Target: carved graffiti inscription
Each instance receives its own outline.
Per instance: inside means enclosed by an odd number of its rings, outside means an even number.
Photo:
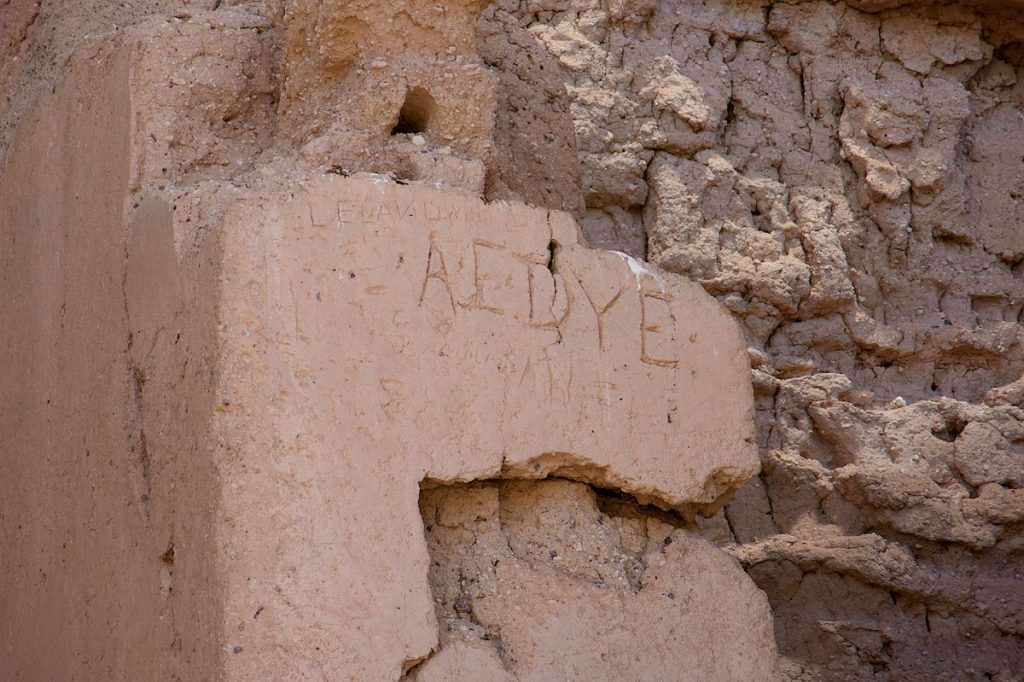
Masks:
[[[660,291],[652,291],[640,289],[641,322],[641,359],[644,363],[669,368],[677,368],[680,360],[674,356],[676,323],[671,304],[673,299],[671,295]]]
[[[358,200],[343,198],[337,201],[337,211],[336,215],[338,226],[343,229],[347,226],[376,225],[409,221],[431,225],[478,224],[487,219],[483,207],[472,207],[438,203],[428,200],[417,198],[402,200]]]
[[[475,239],[467,244],[444,241],[445,229],[461,223],[471,226],[494,221],[494,213],[484,214],[484,207],[442,205],[420,198],[406,200],[339,200],[334,217],[338,230],[372,225],[408,223],[411,228],[428,229],[432,235],[423,258],[423,275],[418,290],[418,306],[430,303],[436,310],[457,319],[461,311],[480,311],[521,320],[530,329],[552,333],[561,341],[574,314],[584,315],[593,321],[582,327],[593,329],[597,352],[608,352],[610,319],[629,301],[639,309],[639,361],[653,367],[673,369],[680,367],[678,327],[671,293],[641,285],[641,276],[634,273],[619,284],[603,279],[592,283],[566,265],[561,269],[551,266],[551,253],[521,252],[507,245],[486,239]],[[546,391],[554,397],[555,383],[544,368],[551,363],[540,360],[524,368],[523,380],[535,373],[545,377]],[[313,225],[324,225],[326,210],[322,207],[310,207]],[[518,226],[509,224],[502,228],[513,235]]]
[[[433,280],[441,287],[454,315],[456,308],[455,299],[443,253],[431,242],[427,258],[427,271],[421,290],[419,304],[422,305],[428,293],[428,287]]]

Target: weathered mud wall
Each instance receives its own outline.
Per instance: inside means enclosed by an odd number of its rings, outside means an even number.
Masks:
[[[578,163],[585,229],[592,242],[626,250],[698,280],[744,322],[751,348],[764,472],[720,518],[720,541],[731,546],[772,600],[779,643],[793,679],[1016,679],[1024,667],[1021,556],[1024,468],[1021,373],[1024,363],[1020,323],[1024,250],[1024,14],[1016,4],[678,1],[674,2],[497,2],[482,27],[488,61],[526,85],[508,90],[499,110],[508,122],[510,155],[526,156],[538,143],[532,129],[513,126],[570,111],[578,153],[557,163]],[[538,197],[531,175],[516,176],[515,163],[498,169],[518,191]],[[529,86],[558,94],[518,102]],[[553,127],[548,154],[562,144]]]
[[[477,30],[478,51],[497,83],[493,149],[437,172],[438,161],[422,162],[405,138],[379,140],[383,170],[444,179],[475,189],[485,160],[487,195],[576,212],[591,243],[632,253],[699,281],[742,321],[750,348],[764,472],[723,513],[700,525],[738,557],[771,600],[787,679],[1016,679],[1024,665],[1021,542],[1024,525],[1024,387],[1015,383],[1024,367],[1020,338],[1024,205],[1024,8],[1013,2],[768,2],[760,0],[500,0],[483,11]],[[286,2],[95,2],[64,5],[11,0],[2,6],[1,63],[3,155],[16,122],[55,81],[65,58],[86,38],[157,15],[171,33],[193,35],[196,63],[218,76],[197,90],[208,122],[155,137],[146,176],[171,182],[243,172],[269,147],[287,72],[277,67],[287,52],[281,24]],[[326,164],[345,130],[309,130],[294,144],[309,162]],[[249,34],[245,49],[208,32],[218,22]],[[370,163],[354,151],[341,165]],[[470,614],[459,593],[450,608]]]
[[[367,40],[348,69],[334,70],[352,5],[317,2],[307,35],[282,54],[277,45],[315,5],[296,1],[277,30],[266,17],[228,8],[151,18],[99,38],[84,36],[46,92],[9,118],[14,130],[0,173],[4,281],[10,284],[0,345],[0,365],[16,369],[3,380],[2,538],[12,550],[0,556],[0,610],[4,615],[3,674],[12,679],[437,679],[458,668],[473,679],[774,679],[778,661],[767,599],[734,558],[689,531],[695,513],[716,511],[759,470],[746,344],[734,318],[698,284],[620,253],[588,249],[571,214],[516,202],[482,201],[483,171],[491,165],[494,80],[476,63],[478,97],[451,103],[460,90],[441,81],[467,60],[447,60],[436,83],[412,67],[376,67],[392,47]],[[339,118],[346,92],[369,84],[395,88],[379,111],[359,106]],[[300,100],[301,90],[334,87],[330,111]],[[430,29],[414,53],[440,49],[449,36]],[[346,146],[354,137],[378,145],[379,157]],[[456,17],[464,34],[475,35],[476,13]],[[296,111],[324,115],[294,127]],[[353,172],[349,162],[389,173]]]
[[[580,483],[557,478],[540,481],[500,481],[423,489],[420,503],[432,559],[430,577],[441,626],[442,653],[417,670],[416,680],[693,680],[732,680],[761,679],[766,667],[764,639],[772,639],[770,618],[760,619],[762,596],[754,585],[738,580],[739,567],[710,544],[693,538],[682,519],[653,508],[644,509],[607,490],[596,491]],[[500,667],[453,670],[445,654],[491,643],[514,676],[493,675]],[[745,623],[734,618],[741,612],[755,615]]]
[[[221,595],[210,561],[217,479],[206,447],[213,392],[210,361],[213,352],[216,263],[199,256],[183,280],[177,281],[173,245],[149,228],[167,217],[137,197],[133,207],[128,190],[133,148],[132,105],[128,83],[133,53],[98,49],[80,55],[68,68],[78,77],[57,85],[25,119],[0,171],[0,320],[0,544],[0,633],[0,677],[10,680],[203,679],[219,655]]]

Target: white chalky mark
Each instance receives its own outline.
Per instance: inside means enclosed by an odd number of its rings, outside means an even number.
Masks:
[[[643,261],[623,252],[617,251],[610,252],[622,258],[626,263],[635,278],[638,292],[642,289],[641,282],[643,275],[649,276],[656,280],[664,292],[665,285],[660,276]]]

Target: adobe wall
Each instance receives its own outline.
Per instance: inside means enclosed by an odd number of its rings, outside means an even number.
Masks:
[[[235,79],[266,56],[265,24],[207,15],[185,27],[153,22],[76,53],[59,85],[22,119],[0,176],[3,242],[3,367],[2,533],[6,548],[0,573],[6,672],[14,679],[441,679],[457,668],[473,679],[549,679],[553,675],[613,679],[772,679],[776,656],[767,601],[732,558],[692,534],[694,513],[714,511],[758,471],[746,353],[736,322],[700,287],[624,255],[586,248],[571,215],[513,202],[487,203],[467,191],[311,165],[284,155],[252,158],[261,134],[232,134],[232,120],[249,130],[263,115],[260,78]],[[238,156],[244,172],[223,170]]]
[[[1024,522],[1022,283],[1024,198],[1024,15],[1018,2],[709,0],[552,1],[496,3],[481,23],[481,54],[501,75],[498,159],[521,195],[581,202],[581,226],[593,244],[627,251],[698,281],[741,321],[752,359],[762,473],[710,524],[711,535],[741,560],[772,602],[786,679],[864,680],[895,679],[1015,680],[1024,668],[1024,580],[1020,568]],[[574,164],[580,181],[547,182],[545,171]]]
[[[312,674],[318,665],[358,679],[395,679],[437,647],[438,626],[427,576],[430,563],[419,510],[420,486],[494,479],[568,479],[616,490],[670,511],[713,504],[757,470],[751,447],[752,404],[743,387],[744,350],[731,320],[699,289],[616,254],[593,252],[579,244],[574,222],[564,214],[391,182],[379,177],[345,179],[330,175],[236,197],[223,220],[222,361],[218,395],[219,473],[226,481],[218,527],[220,557],[228,577],[226,604],[227,633],[240,653],[227,659],[228,676],[245,680],[269,670]],[[707,611],[680,612],[659,586],[653,605],[636,605],[636,622],[676,621],[656,646],[674,648],[680,631],[698,624],[730,642],[729,652],[710,658],[691,642],[671,660],[633,661],[632,651],[648,636],[602,635],[590,616],[575,626],[586,647],[616,646],[629,677],[656,679],[667,669],[700,680],[705,673],[760,677],[770,673],[772,642],[767,623],[707,600]],[[524,663],[513,656],[541,635],[531,627],[514,637],[508,631],[524,617],[513,615],[501,632],[505,664],[514,675]],[[522,585],[523,596],[502,595],[499,601],[520,613],[549,591],[540,580]],[[731,589],[766,617],[760,597],[727,568]],[[596,604],[569,591],[553,619]],[[177,205],[177,227],[190,215],[191,203],[215,201],[205,192]],[[598,581],[597,593],[627,601],[643,597]],[[561,661],[548,656],[530,674],[551,676]],[[682,572],[661,578],[678,589],[699,577]],[[616,677],[590,655],[583,662],[598,678]],[[731,659],[749,646],[762,660]],[[318,653],[297,659],[314,642]]]
[[[136,141],[130,79],[134,50],[121,45],[90,50],[78,56],[67,78],[23,122],[0,175],[0,274],[5,294],[0,298],[2,389],[0,393],[0,538],[5,549],[0,554],[0,659],[4,680],[201,679],[216,667],[222,586],[214,576],[212,523],[218,483],[208,449],[214,352],[215,260],[189,264],[189,276],[176,281],[174,253],[146,229],[154,210],[127,191]],[[157,293],[173,291],[180,298],[175,309],[161,308]],[[175,323],[157,327],[150,321],[170,314]]]
[[[149,134],[139,136],[128,185],[137,193],[160,187],[172,199],[210,180],[246,188],[267,167],[296,178],[367,170],[574,213],[590,245],[627,252],[697,281],[739,320],[751,362],[761,472],[712,518],[676,516],[575,480],[524,492],[505,480],[437,483],[420,492],[421,514],[475,504],[474,519],[423,526],[432,558],[430,581],[442,627],[499,641],[500,609],[484,622],[474,604],[517,584],[515,579],[459,582],[460,572],[475,571],[473,548],[504,536],[509,553],[578,575],[630,586],[646,550],[667,528],[694,527],[738,559],[771,601],[785,679],[1013,679],[1024,664],[1020,560],[1024,525],[1021,306],[1021,141],[1024,137],[1024,33],[1020,1],[974,0],[520,0],[384,3],[295,0],[9,0],[0,7],[0,155],[7,154],[19,123],[62,78],[68,57],[90,40],[112,42],[143,29],[132,79],[163,85],[136,90]],[[425,78],[443,127],[398,135],[402,97]],[[417,672],[434,675],[481,658],[472,641],[457,660],[450,648]],[[487,561],[510,562],[499,542],[490,543]],[[475,47],[466,24],[476,17]]]

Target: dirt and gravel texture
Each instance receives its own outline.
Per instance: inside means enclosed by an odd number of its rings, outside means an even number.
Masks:
[[[750,346],[764,471],[723,513],[704,524],[707,533],[739,559],[771,600],[787,680],[1020,679],[1024,668],[1024,534],[1024,383],[1020,320],[1024,293],[1024,7],[1012,2],[964,3],[880,1],[788,3],[753,0],[500,0],[483,12],[477,37],[479,54],[499,79],[494,148],[487,179],[487,194],[576,211],[594,245],[627,251],[698,280],[743,322]],[[59,73],[61,61],[83,37],[156,15],[207,9],[267,18],[270,34],[283,9],[277,2],[93,2],[60,12],[53,1],[8,0],[3,5],[0,123],[5,146],[14,122]]]

